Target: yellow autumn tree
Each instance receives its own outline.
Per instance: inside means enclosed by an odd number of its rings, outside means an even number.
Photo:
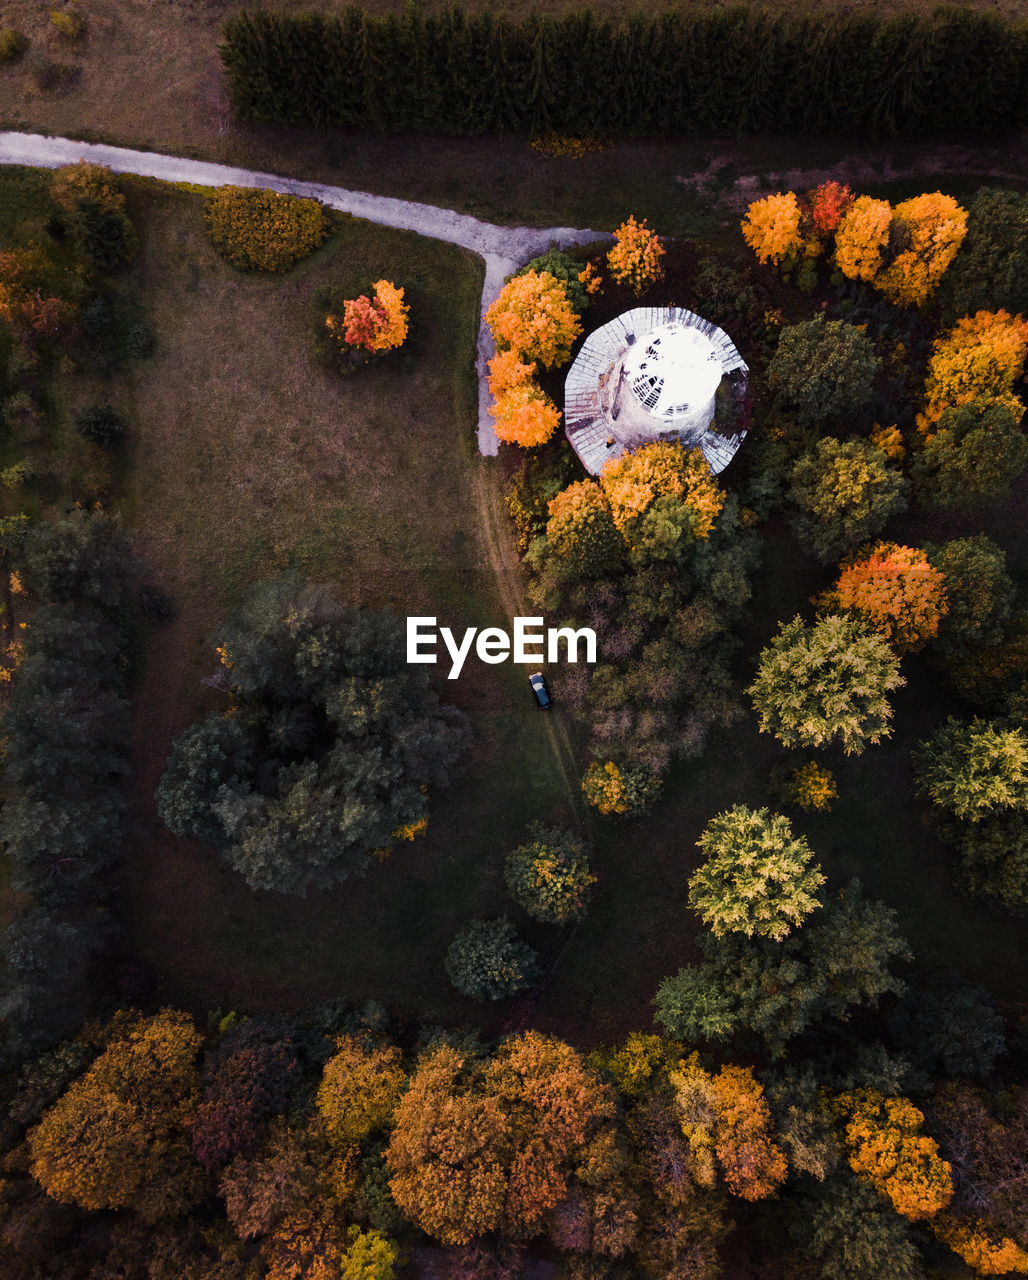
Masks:
[[[881,269],[884,249],[888,243],[893,211],[889,202],[859,195],[843,214],[835,235],[835,264],[845,277],[871,282]]]
[[[368,1047],[357,1037],[344,1034],[337,1037],[335,1053],[325,1065],[317,1095],[317,1106],[331,1141],[340,1146],[359,1143],[376,1130],[386,1127],[392,1117],[407,1078],[400,1064],[401,1052],[393,1046]]]
[[[498,350],[514,350],[521,360],[541,363],[546,368],[558,367],[568,361],[572,345],[582,330],[579,316],[574,312],[562,282],[548,272],[531,271],[512,277],[488,309],[485,318]]]
[[[552,401],[534,381],[529,380],[515,384],[507,389],[493,406],[489,406],[489,413],[494,417],[496,435],[502,442],[518,444],[523,447],[534,447],[544,444],[553,434],[560,422],[561,414]]]
[[[685,450],[678,440],[654,442],[606,462],[601,471],[600,482],[609,503],[615,524],[631,546],[639,519],[662,497],[677,498],[688,510],[688,524],[693,538],[701,540],[708,538],[724,502],[724,496],[701,449]]]
[[[755,252],[760,262],[778,265],[789,255],[800,252],[804,247],[804,238],[800,231],[801,211],[795,192],[785,192],[772,195],[750,204],[746,215],[740,225],[745,241]]]
[[[1019,419],[1024,414],[1024,404],[1013,392],[1013,387],[1023,373],[1028,345],[1028,321],[1002,310],[995,312],[978,311],[974,316],[963,316],[951,330],[935,342],[926,380],[926,409],[916,420],[922,434],[928,435],[944,410],[982,399],[1003,404]]]
[[[382,322],[372,348],[378,351],[399,348],[407,337],[409,308],[404,302],[404,290],[396,286],[390,281],[383,279],[374,283],[375,301],[382,315]]]
[[[938,192],[921,195],[900,203],[894,208],[890,236],[904,246],[892,262],[874,278],[873,285],[897,306],[920,306],[931,296],[945,271],[952,262],[966,234],[968,213],[951,197]]]
[[[940,1157],[935,1140],[921,1133],[923,1114],[904,1097],[888,1097],[870,1089],[859,1089],[839,1096],[837,1105],[844,1118],[844,1144],[851,1169],[892,1203],[897,1212],[913,1222],[931,1218],[947,1206],[953,1195],[950,1165]]]
[[[645,218],[641,223],[637,223],[633,215],[613,232],[615,244],[607,254],[607,263],[611,276],[617,283],[629,285],[637,296],[663,276],[662,260],[665,250],[657,234],[647,226]]]

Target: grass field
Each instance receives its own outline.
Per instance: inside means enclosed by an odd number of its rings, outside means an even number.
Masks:
[[[153,631],[136,703],[131,831],[125,866],[124,909],[130,941],[162,976],[168,996],[194,1007],[277,1007],[350,991],[435,1014],[454,1004],[439,964],[451,936],[468,915],[495,906],[504,834],[561,806],[561,790],[547,767],[544,729],[518,673],[480,667],[441,691],[473,715],[477,744],[468,781],[434,801],[429,837],[401,850],[360,884],[305,901],[253,894],[200,847],[170,837],[157,822],[151,797],[174,735],[221,696],[201,683],[216,665],[209,636],[252,581],[291,566],[316,579],[334,581],[348,601],[437,614],[455,626],[505,622],[483,557],[475,513],[474,391],[472,357],[482,268],[475,260],[441,244],[347,220],[321,250],[285,277],[244,276],[225,265],[206,241],[199,197],[139,183],[131,201],[143,232],[140,258],[120,280],[121,291],[142,296],[158,342],[155,357],[106,384],[104,393],[133,423],[121,509],[146,565],[177,610],[173,622]],[[411,338],[393,362],[344,380],[313,363],[314,290],[326,282],[361,289],[384,274],[405,285],[412,310]]]

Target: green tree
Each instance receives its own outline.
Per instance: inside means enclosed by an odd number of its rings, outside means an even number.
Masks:
[[[738,804],[710,820],[696,843],[707,859],[689,881],[689,903],[717,938],[733,933],[782,940],[821,904],[816,893],[825,880],[817,865],[809,866],[813,854],[804,837],[794,838],[788,818],[762,809],[755,811]]]
[[[132,1208],[146,1220],[175,1215],[197,1201],[202,1185],[200,1170],[193,1162],[184,1129],[195,1107],[197,1079],[195,1061],[201,1039],[188,1016],[167,1008],[150,1018],[140,1019],[115,1040],[44,1116],[30,1137],[31,1172],[51,1197],[90,1210]]]
[[[960,881],[970,893],[998,903],[1011,912],[1023,914],[1028,910],[1028,814],[1018,811],[985,818],[978,822],[964,824],[944,834],[955,846],[961,858]]]
[[[948,611],[940,620],[938,635],[931,648],[944,659],[964,661],[974,649],[998,643],[1003,637],[1004,625],[1010,617],[1015,597],[1015,587],[1006,566],[1006,553],[984,533],[953,540],[937,546],[927,545],[925,549],[931,564],[944,575]]]
[[[993,311],[1003,309],[1013,315],[1028,313],[1028,194],[1011,190],[980,187],[968,211],[967,234],[954,261],[944,277],[940,291],[949,321],[983,310]]]
[[[997,504],[1009,498],[1012,485],[1028,464],[1028,441],[1020,429],[1018,419],[1008,405],[988,398],[980,398],[967,403],[945,408],[928,436],[918,438],[918,446],[914,452],[912,472],[917,493],[925,505],[937,509],[961,508]]]
[[[797,1223],[796,1233],[804,1253],[815,1266],[813,1274],[825,1280],[922,1280],[924,1275],[917,1247],[911,1239],[908,1226],[883,1198],[864,1182],[847,1175],[839,1175],[805,1197]]]
[[[892,958],[910,959],[909,949],[896,930],[895,912],[878,902],[865,900],[857,882],[852,883],[813,918],[782,942],[731,934],[719,939],[705,933],[699,941],[708,959],[702,964],[687,967],[662,983],[655,998],[656,1018],[668,1035],[685,1041],[729,1039],[736,1031],[747,1030],[761,1037],[774,1057],[781,1056],[789,1040],[825,1017],[846,1020],[856,1006],[873,1004],[885,993],[903,991],[903,983],[888,970]]]
[[[958,820],[974,823],[1012,811],[1028,812],[1028,734],[1022,728],[1009,728],[976,718],[968,724],[951,717],[932,737],[918,746],[913,753],[916,783],[920,791],[928,796],[932,803]]]
[[[571,484],[548,503],[549,519],[546,528],[546,546],[551,558],[556,557],[562,569],[578,576],[591,578],[602,577],[623,564],[625,555],[625,543],[614,523],[609,504],[600,486],[592,479]]]
[[[895,1047],[919,1069],[930,1076],[946,1075],[982,1079],[990,1074],[997,1058],[1006,1050],[1003,1022],[985,988],[972,984],[953,974],[930,974],[915,984],[911,983],[889,1016],[889,1028]]]
[[[547,828],[537,823],[529,828],[530,842],[514,849],[506,856],[504,876],[506,886],[513,899],[535,919],[548,923],[561,924],[581,919],[586,913],[590,888],[596,879],[591,870],[583,841],[571,832],[557,828]]]
[[[218,651],[233,704],[229,721],[215,715],[177,739],[157,792],[159,811],[175,832],[208,838],[253,887],[300,894],[364,873],[375,853],[387,852],[395,840],[427,826],[428,788],[448,785],[470,738],[466,718],[452,707],[440,706],[423,669],[407,665],[399,622],[392,614],[343,609],[326,588],[307,587],[291,575],[261,585],[222,631]]]
[[[56,603],[74,600],[84,600],[111,607],[121,604],[137,565],[127,538],[116,518],[101,510],[89,510],[78,508],[59,520],[38,522],[31,527],[23,545],[19,566],[25,588],[37,597]]]
[[[866,745],[890,736],[892,710],[886,694],[906,683],[899,673],[898,660],[882,637],[867,632],[859,622],[846,615],[828,615],[809,627],[798,617],[784,624],[761,655],[756,680],[748,690],[760,720],[760,732],[770,732],[786,746],[814,748],[838,745],[848,754],[860,754]]]
[[[527,989],[540,977],[536,953],[519,939],[510,921],[505,916],[493,921],[476,919],[457,934],[447,951],[445,962],[446,972],[452,984],[461,994],[477,1000],[499,1000]]]
[[[865,440],[840,441],[830,436],[819,440],[795,462],[790,475],[790,497],[799,510],[794,520],[797,535],[820,561],[834,561],[846,552],[877,535],[891,517],[904,509],[907,482],[899,471],[889,466],[887,456],[873,444]]]
[[[869,402],[881,364],[870,340],[860,328],[840,320],[829,321],[820,313],[813,320],[783,327],[777,348],[768,365],[767,380],[780,405],[806,425],[819,425],[841,415],[849,417],[859,413]]]

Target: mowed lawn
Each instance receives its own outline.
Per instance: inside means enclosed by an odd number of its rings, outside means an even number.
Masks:
[[[445,947],[470,916],[499,909],[503,852],[527,821],[567,810],[546,735],[520,668],[470,665],[459,681],[449,682],[440,668],[439,691],[472,716],[476,747],[467,779],[433,799],[429,836],[399,849],[364,880],[306,900],[250,891],[239,876],[220,867],[210,849],[170,836],[157,820],[152,797],[173,738],[199,715],[228,704],[204,679],[218,667],[210,637],[254,581],[291,567],[316,580],[336,583],[346,601],[434,615],[453,627],[510,625],[498,604],[475,513],[478,488],[487,479],[473,442],[476,403],[472,362],[482,268],[476,259],[433,241],[348,220],[322,249],[285,276],[245,275],[227,266],[206,240],[200,197],[139,183],[132,201],[142,229],[143,251],[120,285],[141,297],[157,339],[156,355],[106,389],[133,424],[121,507],[149,572],[175,607],[174,621],[151,630],[136,704],[132,822],[126,853],[122,912],[131,946],[154,967],[166,996],[196,1008],[283,1008],[350,993],[427,1017],[478,1017],[477,1008],[456,998],[441,969]],[[389,361],[344,378],[315,364],[313,291],[329,282],[355,294],[383,275],[406,287],[411,310],[410,339]]]

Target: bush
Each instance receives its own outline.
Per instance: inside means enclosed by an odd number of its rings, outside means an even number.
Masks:
[[[505,864],[505,883],[513,899],[535,919],[547,923],[562,924],[581,919],[585,915],[590,887],[596,879],[591,871],[583,842],[571,832],[534,823],[529,832],[532,841],[511,851],[507,856]]]
[[[589,803],[605,814],[615,813],[639,816],[647,813],[660,794],[662,778],[652,769],[640,764],[624,764],[620,766],[610,761],[603,764],[594,761],[589,766],[582,780],[582,789]]]
[[[28,38],[20,31],[8,28],[0,31],[0,66],[8,65],[17,61],[23,56],[29,44]]]
[[[493,921],[475,919],[455,937],[446,954],[445,968],[452,984],[462,994],[476,1000],[498,1000],[529,988],[540,976],[535,952],[519,939],[510,921],[505,916]]]
[[[51,24],[61,38],[71,44],[79,43],[83,38],[86,30],[86,23],[82,14],[75,10],[59,10],[55,9],[50,11],[50,20]]]
[[[138,236],[125,211],[125,198],[112,171],[104,166],[83,162],[57,169],[51,185],[51,196],[61,212],[60,221],[75,247],[103,267],[114,267],[133,258],[138,248]]]
[[[303,199],[258,188],[226,186],[218,189],[207,198],[205,214],[211,240],[233,265],[245,269],[284,271],[315,250],[328,234],[327,218],[321,205],[313,199]]]
[[[562,283],[569,302],[576,313],[582,314],[589,306],[590,296],[586,282],[581,279],[584,269],[584,265],[556,246],[552,246],[545,253],[532,260],[514,274],[520,276],[533,272],[537,274],[547,273]]]
[[[75,416],[75,428],[81,436],[104,449],[111,449],[121,442],[127,429],[127,424],[124,418],[108,405],[93,404],[83,409]]]

